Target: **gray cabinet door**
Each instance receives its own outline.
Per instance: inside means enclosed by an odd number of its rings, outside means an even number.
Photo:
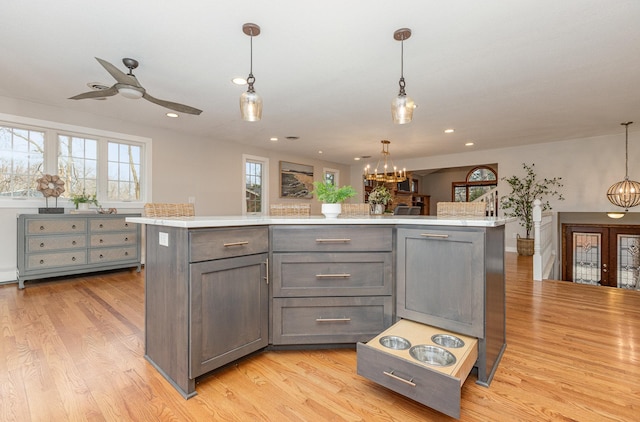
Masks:
[[[426,227],[417,229],[397,229],[397,316],[479,338],[484,338],[484,231],[470,229],[456,230],[433,227]]]
[[[268,292],[266,268],[267,254],[254,255],[190,264],[191,296],[190,311],[190,356],[189,375],[191,379],[210,371],[268,345]]]

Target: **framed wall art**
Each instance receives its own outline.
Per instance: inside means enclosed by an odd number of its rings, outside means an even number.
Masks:
[[[314,170],[313,166],[288,162],[284,161],[280,161],[280,197],[286,198],[307,199],[312,198],[314,175]]]

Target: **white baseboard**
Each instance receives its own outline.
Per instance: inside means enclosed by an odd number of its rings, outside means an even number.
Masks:
[[[0,283],[4,283],[2,284],[13,282],[17,282],[16,270],[14,269],[15,270],[0,271]]]

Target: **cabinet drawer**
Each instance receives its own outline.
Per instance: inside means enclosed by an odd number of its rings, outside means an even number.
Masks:
[[[111,231],[131,231],[135,232],[137,229],[137,224],[127,222],[124,217],[122,218],[95,218],[90,220],[90,229],[91,233],[95,233]]]
[[[406,320],[401,320],[366,344],[357,343],[357,373],[383,386],[452,417],[460,418],[460,410],[461,388],[477,359],[478,355],[477,339],[449,332],[433,327]],[[410,353],[411,347],[425,348],[438,347],[455,356],[455,362],[444,366],[438,366],[417,360]],[[464,346],[457,348],[440,346],[431,340],[434,334],[452,335],[464,341]],[[387,336],[394,336],[408,340],[411,346],[401,350],[387,347],[381,344],[380,339]]]
[[[66,249],[84,248],[86,245],[86,235],[82,234],[80,235],[76,235],[66,236],[62,235],[54,236],[31,236],[27,238],[27,252],[33,252]]]
[[[105,248],[90,249],[89,253],[89,263],[93,264],[97,263],[130,260],[135,260],[138,258],[136,245],[129,247]]]
[[[125,232],[123,233],[114,233],[94,234],[90,236],[90,247],[104,247],[122,245],[137,245],[137,233]]]
[[[392,291],[392,254],[387,252],[368,253],[277,253],[273,255],[273,297],[314,296],[360,296],[391,295]]]
[[[392,228],[363,226],[352,227],[330,226],[322,227],[286,226],[273,228],[272,250],[276,252],[324,251],[328,252],[351,251],[391,251],[393,244]]]
[[[391,296],[381,297],[351,297],[319,298],[273,298],[273,344],[314,344],[353,343],[370,339],[391,325],[392,313],[392,300]]]
[[[63,219],[40,219],[28,220],[27,225],[27,234],[39,234],[62,233],[68,234],[76,232],[74,233],[86,232],[86,219],[69,219],[65,218]]]
[[[268,252],[268,227],[251,227],[249,228],[240,228],[213,230],[194,230],[189,232],[190,240],[190,262],[196,262],[224,258],[262,253]]]
[[[76,250],[78,251],[60,252],[62,253],[31,254],[27,255],[26,264],[28,270],[34,270],[52,268],[71,266],[76,266],[86,264],[86,250]]]

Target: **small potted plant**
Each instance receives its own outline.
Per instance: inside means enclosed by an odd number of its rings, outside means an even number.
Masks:
[[[368,201],[371,206],[371,214],[383,214],[387,205],[391,203],[392,201],[391,193],[387,187],[383,184],[379,184],[370,192],[368,197]]]
[[[526,172],[526,176],[522,178],[514,175],[508,178],[504,177],[501,179],[507,182],[513,191],[509,194],[504,196],[499,200],[505,217],[515,217],[519,219],[519,224],[525,228],[526,237],[522,238],[518,235],[517,247],[519,255],[533,255],[533,248],[534,239],[530,237],[533,226],[533,201],[539,198],[542,202],[543,211],[552,209],[549,202],[545,197],[555,197],[559,200],[564,200],[561,194],[556,189],[562,187],[561,177],[556,177],[549,179],[538,180],[534,170],[534,164],[528,165],[523,162],[523,167]]]
[[[336,218],[341,212],[341,203],[352,196],[356,195],[356,192],[352,186],[347,185],[337,188],[332,182],[326,181],[317,181],[313,183],[314,187],[312,194],[316,195],[319,201],[323,202],[322,207],[322,212],[326,218]]]
[[[99,207],[99,203],[97,199],[96,194],[88,195],[83,190],[82,194],[76,194],[72,195],[71,200],[74,204],[77,209],[83,210],[87,210],[91,204],[96,205],[94,206]]]

